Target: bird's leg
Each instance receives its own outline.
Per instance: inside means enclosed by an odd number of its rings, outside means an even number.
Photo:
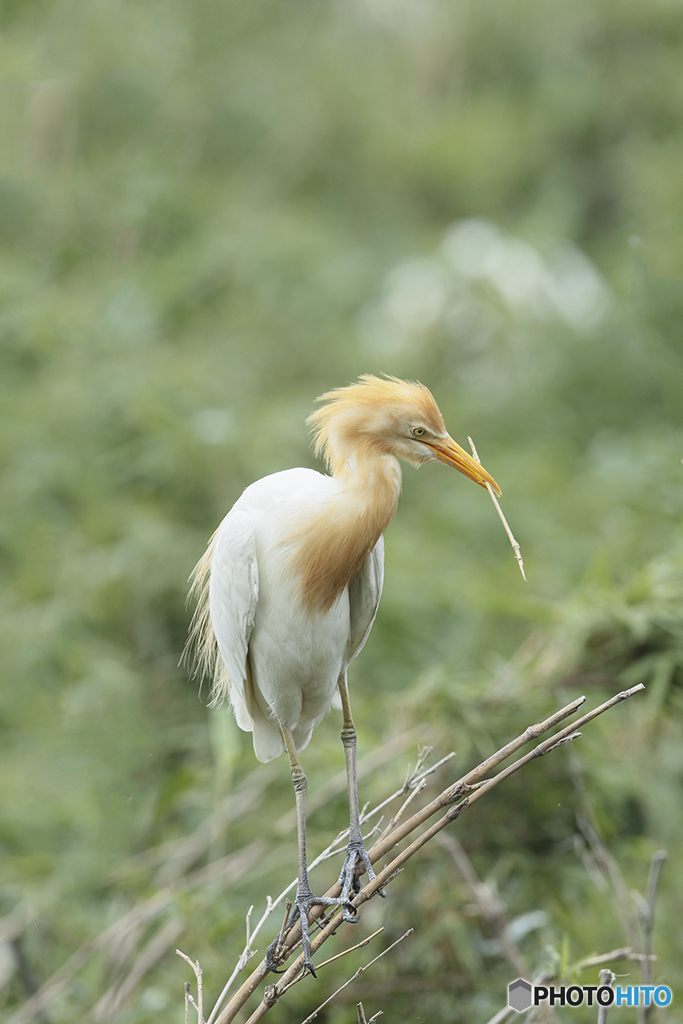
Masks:
[[[376,876],[362,838],[360,824],[356,759],[356,732],[351,713],[346,676],[342,675],[339,680],[338,686],[342,702],[343,720],[341,736],[345,752],[350,815],[350,825],[348,846],[338,883],[342,887],[341,897],[344,921],[358,922],[357,911],[353,916],[349,910],[352,894],[361,890],[356,870],[358,864],[362,864],[368,874],[368,878],[371,882]],[[379,893],[382,897],[386,896],[385,890],[379,889]]]
[[[296,896],[285,927],[285,934],[299,918],[301,926],[301,935],[305,966],[315,978],[316,974],[312,963],[309,934],[309,914],[312,907],[318,905],[327,906],[331,905],[338,906],[343,902],[343,898],[315,897],[311,891],[307,868],[306,847],[306,800],[307,778],[298,757],[291,730],[280,722],[280,728],[289,758],[292,781],[295,793],[296,805],[298,860],[298,876]],[[266,954],[266,967],[276,972],[282,960],[278,954],[280,935],[268,947]],[[348,913],[345,905],[344,914]]]

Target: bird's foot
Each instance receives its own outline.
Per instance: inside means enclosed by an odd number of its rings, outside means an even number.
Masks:
[[[345,901],[343,896],[335,898],[314,896],[309,887],[303,890],[299,887],[286,924],[282,931],[269,945],[266,952],[265,964],[268,969],[276,973],[282,973],[281,966],[289,956],[290,948],[284,945],[284,939],[298,919],[301,926],[301,939],[304,956],[304,966],[313,976],[317,977],[312,961],[310,945],[309,926],[309,913],[314,906],[342,906],[344,920],[354,920],[358,913],[348,899]],[[320,924],[317,918],[313,918],[313,924]]]
[[[362,864],[366,871],[370,882],[375,879],[376,875],[365,847],[362,837],[359,835],[349,839],[345,858],[338,881],[342,889],[340,899],[344,920],[351,923],[356,923],[359,919],[358,911],[351,902],[352,896],[360,891],[361,887],[357,871],[357,865]],[[381,887],[378,891],[379,896],[386,897],[386,891]],[[349,907],[355,912],[352,916],[349,912]]]

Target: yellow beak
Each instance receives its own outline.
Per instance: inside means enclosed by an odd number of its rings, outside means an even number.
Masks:
[[[461,472],[470,479],[484,487],[488,484],[492,487],[496,494],[500,495],[501,491],[496,482],[480,463],[478,462],[450,437],[442,441],[435,442],[429,441],[424,443],[433,450],[434,454],[437,459]]]

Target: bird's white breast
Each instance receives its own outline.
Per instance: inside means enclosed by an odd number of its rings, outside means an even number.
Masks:
[[[301,604],[298,577],[288,568],[292,553],[292,536],[339,495],[339,484],[335,479],[307,469],[293,469],[263,478],[247,488],[218,529],[211,577],[221,572],[222,541],[228,542],[232,517],[237,513],[247,514],[253,529],[258,570],[258,598],[249,645],[249,654],[254,683],[263,701],[279,720],[292,728],[297,747],[304,746],[331,703],[340,674],[345,670],[348,659],[349,631],[349,594],[345,590],[327,612],[305,610]],[[218,641],[221,646],[221,610],[212,604],[212,617]]]

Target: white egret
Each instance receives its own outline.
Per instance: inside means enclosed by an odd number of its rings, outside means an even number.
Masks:
[[[192,592],[199,598],[189,642],[196,646],[200,668],[213,676],[212,704],[229,699],[241,729],[252,732],[256,757],[265,763],[287,750],[296,800],[298,847],[298,888],[288,925],[300,918],[306,966],[313,974],[307,921],[313,905],[340,904],[346,921],[357,915],[350,901],[358,887],[357,870],[362,864],[371,879],[375,876],[361,836],[356,771],[356,738],[347,689],[347,667],[364,646],[376,614],[383,584],[383,533],[395,513],[401,487],[400,458],[416,467],[436,459],[455,468],[479,484],[499,490],[489,473],[450,437],[432,394],[420,383],[363,375],[357,383],[323,394],[324,405],[310,416],[317,454],[325,457],[331,476],[300,467],[261,478],[246,489],[215,532],[192,577]],[[350,810],[349,844],[340,876],[341,896],[335,900],[313,896],[308,879],[305,833],[306,778],[297,753],[307,746],[314,728],[332,705],[341,706]],[[276,968],[270,946],[268,965]]]

